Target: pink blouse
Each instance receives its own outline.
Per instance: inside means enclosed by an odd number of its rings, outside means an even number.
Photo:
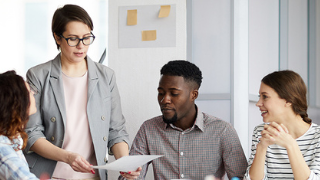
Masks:
[[[64,142],[62,148],[68,151],[74,152],[79,154],[87,160],[90,164],[95,165],[97,164],[92,141],[87,115],[87,101],[88,77],[87,73],[81,77],[69,77],[62,73],[63,81],[64,93],[66,109],[66,116]],[[96,177],[99,174],[85,173],[77,172],[72,169],[70,165],[63,162],[57,162],[54,172],[52,177],[62,179],[84,179]]]

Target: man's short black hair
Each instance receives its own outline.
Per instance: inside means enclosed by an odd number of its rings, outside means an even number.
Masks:
[[[199,89],[202,82],[202,74],[199,68],[194,64],[188,61],[182,60],[172,60],[174,61],[170,61],[162,67],[160,72],[162,76],[163,75],[176,76],[181,76],[187,81],[195,82],[198,86]]]

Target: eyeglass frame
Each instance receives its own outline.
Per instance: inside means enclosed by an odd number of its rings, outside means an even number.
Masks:
[[[81,38],[81,39],[77,37],[75,38],[79,40],[77,44],[73,46],[70,45],[68,41],[68,40],[73,38],[75,37],[69,38],[65,38],[61,33],[60,37],[64,38],[67,42],[67,44],[71,47],[75,47],[79,45],[80,41],[82,41],[83,45],[88,46],[92,44],[94,42],[95,38],[94,34],[91,32],[89,33],[93,36],[89,36]],[[88,45],[83,42],[84,39],[89,37],[93,37],[93,39],[91,43],[89,44]]]

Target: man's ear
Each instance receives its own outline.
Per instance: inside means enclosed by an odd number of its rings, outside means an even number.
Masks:
[[[191,93],[192,98],[191,96],[192,100],[196,100],[198,96],[198,89],[194,89]]]

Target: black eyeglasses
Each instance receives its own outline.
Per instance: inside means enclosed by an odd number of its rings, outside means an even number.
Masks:
[[[77,46],[80,42],[81,40],[83,44],[87,46],[93,43],[93,42],[95,38],[95,37],[91,31],[91,36],[87,36],[82,38],[82,39],[75,37],[66,38],[62,35],[59,36],[63,38],[67,41],[67,43],[68,45],[72,47],[73,47]]]

